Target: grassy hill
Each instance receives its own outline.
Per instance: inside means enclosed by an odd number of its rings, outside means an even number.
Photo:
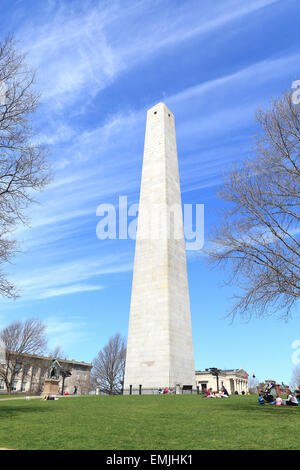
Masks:
[[[300,417],[300,407],[277,407],[269,405],[258,405],[256,396],[233,396],[228,399],[207,399],[200,396],[154,395],[156,396],[101,396],[61,398],[57,401],[44,401],[37,399],[28,400],[0,401],[0,446],[15,449],[132,449],[162,450],[197,449],[300,449],[298,433]]]

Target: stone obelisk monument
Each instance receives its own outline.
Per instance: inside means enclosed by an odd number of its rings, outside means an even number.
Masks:
[[[187,271],[177,153],[174,116],[164,103],[159,103],[147,111],[147,118],[141,186],[134,266],[124,386],[124,394],[139,393],[140,385],[144,393],[154,393],[157,389],[166,387],[177,388],[187,385],[195,387],[195,375]]]

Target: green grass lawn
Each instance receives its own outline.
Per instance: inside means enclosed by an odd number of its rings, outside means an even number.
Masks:
[[[141,449],[154,450],[197,449],[300,449],[299,431],[300,415],[300,407],[277,407],[269,405],[257,405],[257,396],[233,396],[228,399],[208,399],[195,395],[171,396],[156,396],[117,396],[109,397],[103,396],[62,398],[57,401],[25,400],[6,401],[0,402],[0,446],[15,449],[125,449],[136,450]]]

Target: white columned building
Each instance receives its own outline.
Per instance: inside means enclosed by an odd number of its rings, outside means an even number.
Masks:
[[[249,390],[248,385],[248,379],[249,375],[243,368],[237,369],[219,370],[218,377],[218,382],[216,376],[211,373],[209,369],[202,371],[196,371],[196,383],[199,388],[200,392],[204,393],[211,388],[213,391],[217,391],[217,387],[219,384],[219,390],[225,387],[229,394],[235,394],[236,392],[239,394],[247,394]]]

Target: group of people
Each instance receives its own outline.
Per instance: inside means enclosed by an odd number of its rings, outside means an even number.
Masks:
[[[172,393],[168,387],[163,388],[165,389],[161,389],[161,387],[158,391],[158,394],[168,394]]]
[[[213,388],[209,388],[206,393],[206,397],[209,398],[228,398],[229,396],[229,394],[227,390],[224,386],[222,386],[221,391],[216,392],[211,389]]]
[[[271,405],[280,406],[284,405],[291,406],[298,406],[298,404],[300,404],[298,400],[292,392],[287,396],[289,397],[285,400],[282,399],[281,396],[277,395],[275,400],[273,401],[266,401],[266,400],[263,395],[263,393],[260,394],[258,400],[259,404],[263,404],[268,403]]]

